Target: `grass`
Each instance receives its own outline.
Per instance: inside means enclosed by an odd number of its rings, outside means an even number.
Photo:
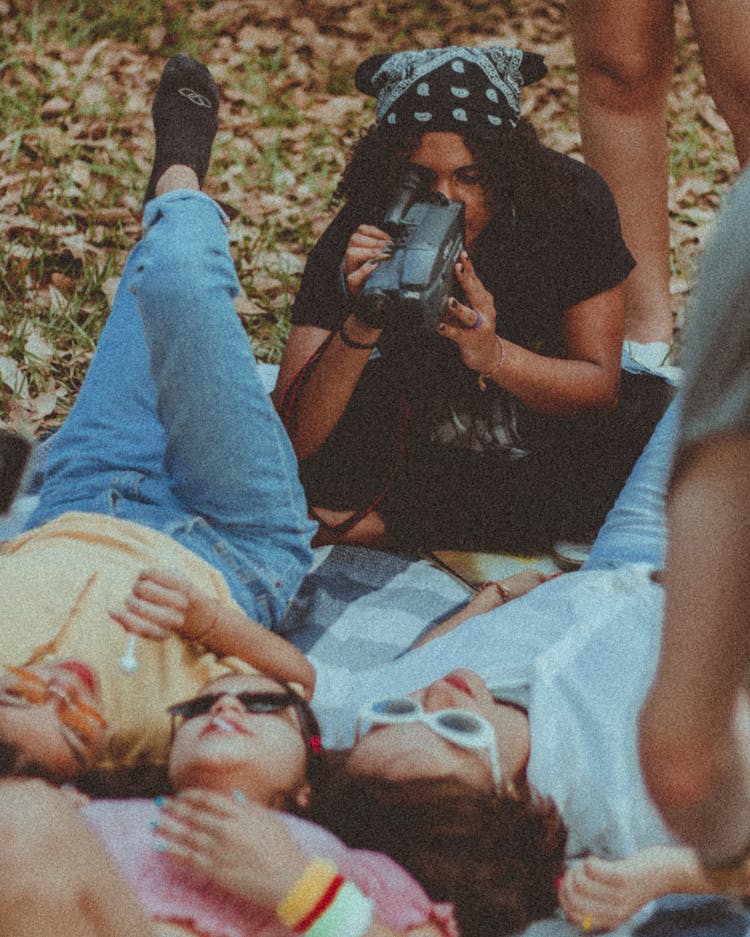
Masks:
[[[289,310],[307,254],[331,217],[327,205],[344,161],[346,146],[372,118],[372,106],[354,91],[352,77],[357,61],[374,52],[430,43],[503,41],[513,36],[526,47],[540,41],[554,58],[554,87],[544,83],[526,92],[532,119],[536,114],[542,138],[567,152],[578,152],[575,70],[561,2],[462,0],[393,0],[337,6],[300,0],[161,0],[59,0],[55,3],[0,0],[0,11],[13,8],[14,15],[0,17],[0,225],[0,387],[0,420],[36,432],[59,425],[73,402],[110,305],[113,284],[129,248],[140,233],[140,200],[150,167],[152,140],[148,109],[164,61],[177,48],[200,57],[212,68],[223,90],[222,123],[206,188],[230,213],[232,246],[246,298],[239,312],[261,360],[278,361],[289,327]],[[672,260],[675,277],[690,277],[701,240],[696,220],[715,204],[732,175],[731,156],[720,152],[721,135],[705,102],[693,42],[683,37],[678,46],[677,78],[689,93],[676,95],[673,105],[671,171],[676,186],[694,182],[698,193],[678,198],[672,208],[674,228]],[[695,119],[697,101],[710,120]]]

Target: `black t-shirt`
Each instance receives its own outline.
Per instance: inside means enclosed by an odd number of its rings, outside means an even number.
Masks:
[[[405,468],[401,469],[396,511],[405,530],[412,507],[422,515],[440,513],[456,476],[473,478],[472,498],[488,507],[490,491],[503,490],[509,501],[522,501],[530,484],[549,501],[557,473],[563,491],[575,474],[576,420],[563,420],[536,412],[492,382],[482,394],[475,374],[461,362],[455,344],[417,322],[401,319],[385,329],[344,416],[321,451],[302,464],[302,477],[314,503],[343,508],[352,505],[352,499],[374,497],[403,443],[394,431],[404,399],[411,410]],[[616,206],[607,185],[594,170],[571,158],[547,149],[544,157],[548,171],[547,196],[521,211],[512,200],[500,200],[495,215],[472,247],[472,261],[479,278],[495,299],[498,335],[543,355],[565,357],[563,322],[567,309],[622,282],[635,264],[622,238]],[[350,235],[361,223],[381,223],[364,209],[348,202],[312,249],[292,312],[292,323],[335,330],[347,316],[350,308],[341,283],[340,264]],[[535,524],[539,514],[524,507],[523,527]],[[424,501],[424,491],[440,487],[434,500]],[[456,481],[454,503],[460,505],[460,484]],[[447,545],[451,533],[441,528],[440,538]],[[518,489],[509,489],[509,468]],[[581,418],[580,427],[589,426],[589,414]],[[378,507],[388,514],[388,497]],[[528,479],[517,470],[525,462]],[[468,511],[468,501],[454,514]],[[611,448],[619,460],[620,447]],[[484,519],[475,515],[474,526]]]
[[[556,180],[553,205],[541,204],[521,217],[511,203],[499,205],[495,216],[475,242],[472,258],[478,277],[495,298],[498,334],[535,352],[550,356],[564,356],[563,317],[569,308],[622,282],[635,264],[622,239],[617,212],[611,193],[601,177],[586,165],[553,151],[545,152],[551,178]],[[391,378],[420,410],[431,414],[430,421],[443,423],[447,399],[462,399],[461,409],[489,406],[486,399],[479,400],[476,374],[462,365],[455,345],[443,337],[429,332],[419,323],[401,321],[382,333],[378,350]],[[311,252],[292,312],[292,323],[336,330],[348,313],[339,268],[350,235],[360,223],[380,223],[361,209],[347,205],[342,209]],[[516,401],[498,400],[507,396],[492,384],[489,407],[512,407],[523,438],[536,429],[547,436],[547,420],[540,421]],[[465,444],[472,448],[485,447],[476,439]]]

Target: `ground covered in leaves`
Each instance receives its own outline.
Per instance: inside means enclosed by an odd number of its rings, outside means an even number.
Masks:
[[[163,0],[61,0],[55,3],[0,0],[1,32],[0,227],[0,422],[34,434],[58,426],[72,404],[108,309],[126,251],[139,235],[142,197],[153,149],[148,108],[166,57],[180,48],[201,58],[210,67],[222,89],[222,120],[206,190],[223,204],[232,219],[231,240],[244,292],[239,310],[260,359],[277,362],[288,328],[288,309],[308,251],[332,217],[328,202],[349,145],[374,116],[370,105],[352,87],[353,68],[369,54],[403,48],[500,42],[542,52],[551,71],[546,80],[524,92],[526,109],[547,145],[579,157],[576,75],[564,3],[547,0],[424,0],[397,2],[350,0]],[[678,5],[678,44],[670,103],[672,183],[671,203],[673,290],[679,320],[699,256],[721,196],[736,172],[729,133],[708,95],[683,0]]]

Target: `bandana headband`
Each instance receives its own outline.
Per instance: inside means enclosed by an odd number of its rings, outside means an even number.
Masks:
[[[496,128],[507,122],[514,127],[520,114],[520,88],[541,78],[547,70],[540,55],[502,46],[488,48],[450,47],[371,56],[358,67],[355,78],[357,89],[377,98],[376,123],[381,126],[402,129],[409,126],[421,126],[426,130],[479,131]]]

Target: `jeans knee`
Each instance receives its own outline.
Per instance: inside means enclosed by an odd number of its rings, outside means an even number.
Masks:
[[[187,199],[182,202],[165,204],[164,211],[152,220],[142,243],[143,247],[132,288],[140,301],[161,306],[166,303],[179,308],[189,309],[198,296],[224,291],[233,297],[240,291],[225,232],[216,207],[211,204],[196,204]]]

